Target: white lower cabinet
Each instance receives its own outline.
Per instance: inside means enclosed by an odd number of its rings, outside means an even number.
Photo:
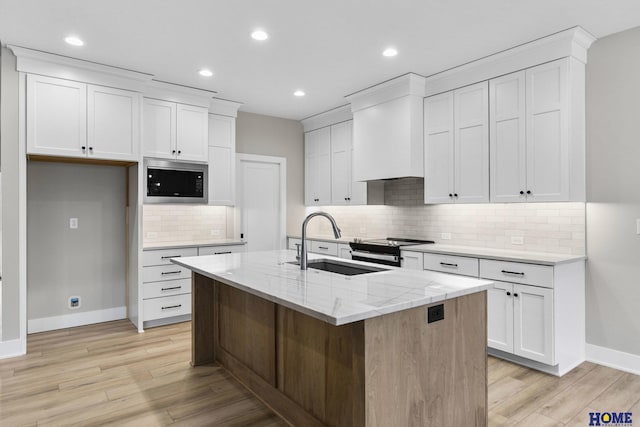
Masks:
[[[502,282],[496,282],[493,289],[488,292],[488,346],[496,349],[550,365],[555,365],[555,361],[553,349],[553,289]]]
[[[401,253],[401,267],[404,268],[418,270],[424,270],[423,257],[423,252],[404,251],[404,249]]]
[[[487,292],[488,349],[491,354],[549,373],[561,376],[585,360],[585,266],[583,260],[547,265],[477,258],[466,256],[424,253],[422,260],[424,269],[494,280],[494,287]],[[414,268],[418,265],[414,253],[403,251],[403,267]]]
[[[345,259],[352,259],[350,246],[347,244],[338,244],[338,257]]]

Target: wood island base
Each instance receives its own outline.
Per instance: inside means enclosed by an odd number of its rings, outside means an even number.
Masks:
[[[436,427],[487,426],[486,290],[429,305],[444,304],[444,319],[427,324],[427,305],[338,326],[333,325],[193,272],[192,362],[194,366],[216,362],[223,366],[260,399],[285,420],[295,426],[432,426]]]

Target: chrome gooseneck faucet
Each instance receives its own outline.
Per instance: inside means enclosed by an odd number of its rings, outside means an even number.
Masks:
[[[306,270],[307,268],[308,257],[307,256],[307,249],[306,228],[308,223],[310,219],[316,216],[323,216],[327,218],[331,223],[333,228],[334,235],[336,239],[340,238],[341,232],[336,223],[333,217],[329,214],[325,212],[320,211],[309,214],[304,221],[302,225],[302,240],[301,244],[300,265],[301,270]]]

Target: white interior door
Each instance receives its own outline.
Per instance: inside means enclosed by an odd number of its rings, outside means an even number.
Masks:
[[[247,244],[247,251],[274,250],[286,248],[286,159],[278,157],[238,154],[237,165],[237,200],[241,213],[240,231]]]

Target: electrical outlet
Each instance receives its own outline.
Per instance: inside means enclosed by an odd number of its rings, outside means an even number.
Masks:
[[[157,232],[152,232],[150,231],[146,233],[147,238],[152,239],[157,238],[158,234]]]
[[[444,319],[444,307],[443,303],[438,305],[432,306],[428,308],[427,323],[432,323]]]
[[[78,227],[78,218],[70,218],[69,221],[69,228],[72,229],[77,229]]]
[[[220,236],[220,230],[216,229],[212,230],[210,230],[210,234],[213,236]]]
[[[441,233],[441,239],[444,240],[451,240],[452,236],[451,237],[451,233]]]
[[[511,236],[511,243],[515,245],[522,245],[524,244],[524,240],[523,236]]]

